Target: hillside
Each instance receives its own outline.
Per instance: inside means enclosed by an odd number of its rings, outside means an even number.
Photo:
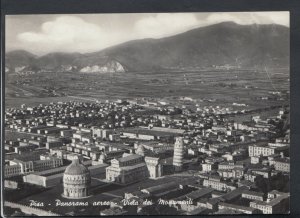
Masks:
[[[33,62],[36,60],[37,56],[29,52],[22,50],[16,50],[14,51],[13,51],[6,53],[5,59],[6,67],[10,68],[13,67],[17,67],[28,66],[35,63]]]
[[[104,69],[117,65],[125,71],[141,71],[171,69],[195,69],[227,65],[235,67],[246,68],[277,67],[284,67],[289,66],[289,28],[278,25],[239,25],[232,22],[226,22],[195,29],[174,36],[158,39],[144,39],[131,41],[102,50],[98,52],[84,54],[74,53],[70,54],[66,53],[52,53],[41,57],[37,57],[25,51],[21,51],[10,52],[6,54],[6,66],[12,70],[16,67],[27,65],[49,70],[61,70],[68,66],[68,69],[76,69],[79,71],[82,69]]]

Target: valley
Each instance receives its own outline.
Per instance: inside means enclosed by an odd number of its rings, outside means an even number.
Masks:
[[[87,74],[66,72],[62,73],[37,73],[28,75],[8,74],[6,78],[5,98],[6,107],[18,107],[24,103],[30,105],[37,105],[41,103],[45,103],[61,101],[103,101],[109,99],[113,100],[120,99],[148,98],[159,99],[170,102],[175,102],[184,96],[203,105],[231,105],[234,103],[247,105],[251,108],[261,107],[288,102],[289,86],[289,74],[288,69],[282,69],[278,70],[273,70],[267,74],[265,71],[245,70],[204,71],[170,72],[144,72],[108,73],[104,74],[92,73]]]

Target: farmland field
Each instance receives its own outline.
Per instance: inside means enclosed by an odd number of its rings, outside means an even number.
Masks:
[[[65,101],[91,101],[111,99],[130,99],[144,97],[169,100],[169,101],[176,100],[180,97],[189,97],[199,102],[203,105],[212,104],[232,105],[233,102],[249,105],[251,107],[262,107],[270,105],[282,104],[282,102],[270,97],[268,100],[256,100],[259,98],[275,96],[269,92],[276,92],[287,93],[289,90],[289,74],[288,69],[282,69],[278,70],[272,70],[271,72],[246,70],[220,71],[177,72],[135,72],[104,74],[57,73],[38,73],[31,75],[23,76],[15,74],[10,74],[6,75],[5,102],[5,107],[18,107],[24,103],[28,105],[46,104],[50,102]],[[281,101],[288,102],[288,96]]]

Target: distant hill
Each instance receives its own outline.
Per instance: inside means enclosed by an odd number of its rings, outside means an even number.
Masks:
[[[17,51],[6,53],[6,66],[10,68],[23,65],[34,65],[37,67],[55,70],[64,66],[71,66],[79,71],[80,69],[88,67],[95,69],[112,66],[111,61],[116,65],[121,65],[124,71],[142,71],[172,69],[194,69],[223,66],[225,65],[243,68],[282,67],[289,66],[289,28],[279,25],[241,25],[231,22],[226,22],[199,28],[169,37],[158,39],[144,39],[131,41],[102,50],[98,52],[84,54],[74,53],[52,53],[41,57],[37,57],[25,51]]]
[[[16,51],[7,52],[5,58],[6,67],[10,68],[13,67],[17,67],[28,66],[35,63],[33,62],[36,60],[37,56],[29,52],[22,50],[14,50]]]
[[[76,65],[76,59],[78,59],[83,55],[79,53],[65,53],[57,52],[55,53],[50,53],[46,55],[40,57],[36,60],[35,64],[37,67],[49,70],[58,69],[62,67],[62,66],[75,65]]]

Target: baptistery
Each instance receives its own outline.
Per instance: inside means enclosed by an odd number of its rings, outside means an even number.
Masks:
[[[79,159],[74,159],[72,162],[66,169],[63,176],[63,189],[64,187],[63,197],[75,199],[88,197],[90,195],[89,191],[91,180],[90,172],[89,172],[88,168],[81,163]]]

